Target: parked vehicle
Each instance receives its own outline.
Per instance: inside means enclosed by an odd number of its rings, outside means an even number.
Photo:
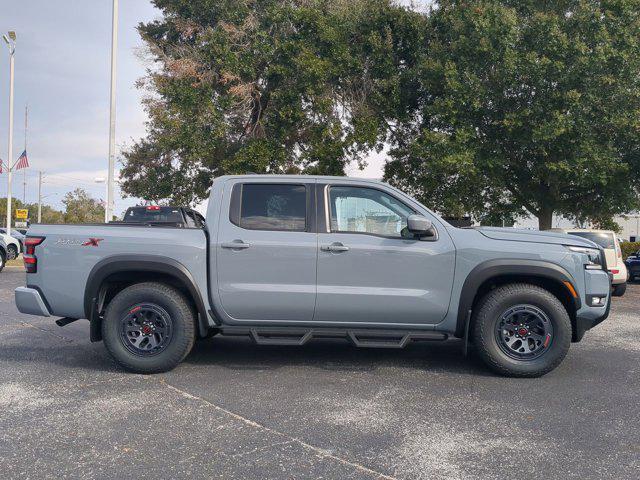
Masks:
[[[571,341],[580,341],[586,331],[607,318],[610,306],[610,282],[603,249],[587,239],[563,234],[499,228],[460,229],[450,225],[409,196],[382,182],[340,177],[246,175],[218,177],[212,184],[205,228],[179,228],[154,224],[32,225],[27,238],[25,260],[27,286],[15,289],[15,301],[20,312],[44,316],[61,316],[57,323],[62,326],[81,318],[89,319],[91,341],[103,340],[108,351],[124,367],[135,372],[153,373],[173,369],[189,353],[196,338],[211,335],[245,335],[262,345],[302,345],[312,339],[341,337],[360,347],[403,347],[410,341],[461,339],[464,351],[471,342],[487,365],[500,374],[523,377],[540,376],[556,368],[567,354]]]
[[[12,236],[5,233],[0,233],[0,237],[4,242],[6,246],[7,252],[7,259],[12,260],[18,257],[22,250],[20,242]]]
[[[0,238],[0,272],[2,271],[5,265],[7,258],[7,254],[6,245],[3,240],[4,239]]]
[[[125,211],[122,222],[127,223],[138,223],[149,224],[154,223],[167,225],[172,224],[179,227],[196,228],[202,228],[205,224],[205,219],[199,212],[187,207],[157,206],[139,206],[135,207],[130,207]],[[111,222],[115,224],[121,222]]]
[[[23,244],[25,236],[25,234],[24,234],[19,231],[15,229],[12,229],[10,235],[18,241],[20,248],[20,252],[24,251],[23,250]],[[8,233],[7,232],[6,228],[0,228],[0,233],[4,234]]]
[[[580,229],[552,229],[552,231],[559,231],[591,240],[603,248],[605,252],[607,264],[609,271],[612,275],[613,296],[623,296],[626,291],[628,275],[627,269],[623,260],[619,240],[615,232],[608,230]]]
[[[634,280],[640,279],[640,250],[633,255],[629,255],[625,261],[626,267],[629,273],[629,280],[633,281]]]

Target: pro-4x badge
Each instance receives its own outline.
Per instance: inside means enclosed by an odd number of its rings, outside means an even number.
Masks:
[[[82,242],[82,246],[95,246],[95,247],[99,246],[99,242],[100,242],[104,239],[98,238],[89,238],[89,240],[83,243]]]

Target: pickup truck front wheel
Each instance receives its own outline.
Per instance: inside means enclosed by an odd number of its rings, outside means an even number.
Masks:
[[[133,372],[140,373],[157,373],[171,370],[181,362],[192,349],[195,339],[195,318],[193,310],[183,295],[176,289],[166,284],[149,282],[132,285],[119,292],[107,306],[102,326],[103,340],[108,351],[118,364]]]
[[[536,377],[544,375],[558,366],[567,354],[571,340],[571,323],[567,312],[562,303],[550,292],[536,285],[518,283],[501,286],[489,292],[479,303],[475,312],[473,330],[474,342],[481,357],[490,368],[503,375],[514,377]]]

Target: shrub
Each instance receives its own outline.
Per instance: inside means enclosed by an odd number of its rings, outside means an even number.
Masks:
[[[624,242],[620,244],[621,246],[622,253],[623,259],[626,259],[630,255],[634,254],[640,250],[640,242]]]

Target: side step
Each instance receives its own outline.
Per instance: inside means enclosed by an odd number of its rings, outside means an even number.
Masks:
[[[245,327],[225,326],[220,329],[220,334],[227,336],[249,336],[256,345],[278,345],[301,346],[313,339],[330,338],[344,338],[357,347],[372,348],[404,348],[410,341],[443,341],[448,339],[448,335],[444,333],[429,331],[388,330],[366,329],[312,328],[274,327]]]

